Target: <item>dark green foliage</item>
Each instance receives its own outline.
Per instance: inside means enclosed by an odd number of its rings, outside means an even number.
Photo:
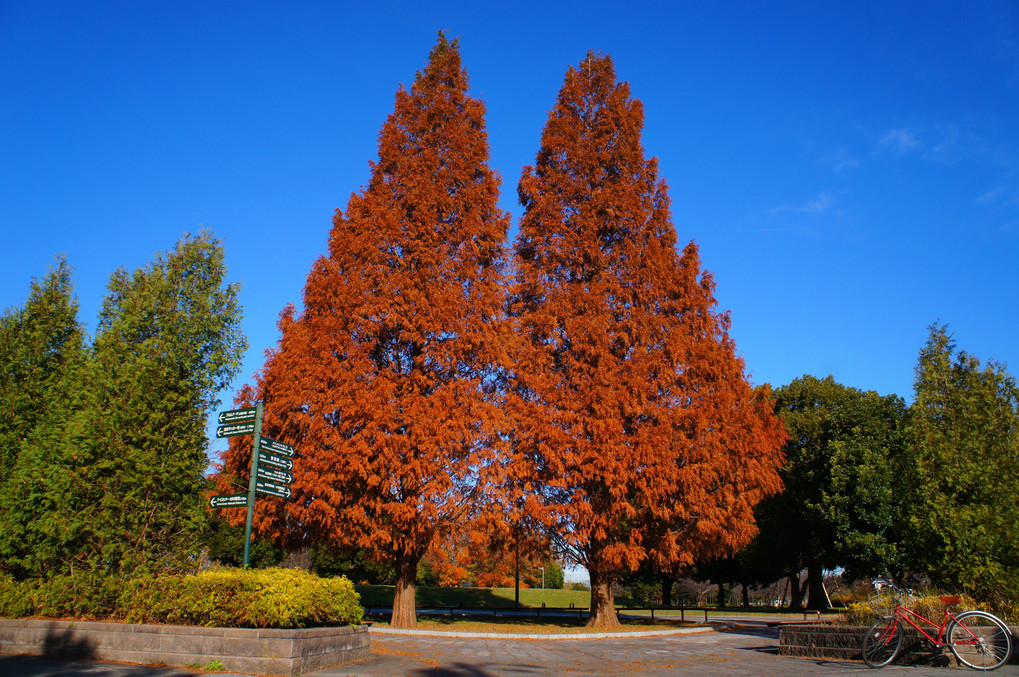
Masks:
[[[372,558],[370,551],[356,546],[338,548],[322,542],[312,548],[312,569],[318,576],[344,576],[359,584],[386,585],[392,584],[396,578],[395,568],[391,565],[378,562]]]
[[[806,375],[775,391],[776,411],[782,418],[791,437],[784,448],[787,461],[781,472],[786,491],[762,503],[757,512],[761,533],[756,542],[757,556],[752,560],[775,575],[780,568],[787,574],[808,568],[813,592],[810,607],[819,608],[828,606],[820,587],[822,570],[844,566],[851,576],[885,572],[896,565],[899,554],[895,545],[900,540],[893,488],[893,464],[902,453],[902,428],[906,406],[897,396],[882,396],[872,391],[865,392],[836,383],[831,376],[822,380]]]
[[[210,560],[224,566],[233,567],[242,567],[245,529],[244,525],[232,525],[222,515],[222,511],[213,511],[205,531],[202,536],[202,544],[208,548],[208,556]],[[276,541],[265,536],[253,535],[249,556],[249,566],[256,568],[266,568],[278,565],[286,558],[288,552]]]
[[[910,445],[901,473],[903,495],[908,497],[907,507],[910,563],[928,575],[932,583],[946,589],[965,591],[992,602],[1019,599],[1019,387],[1003,365],[991,361],[982,367],[978,359],[962,351],[956,352],[954,343],[945,326],[934,325],[920,354],[915,373],[915,398],[908,427]]]

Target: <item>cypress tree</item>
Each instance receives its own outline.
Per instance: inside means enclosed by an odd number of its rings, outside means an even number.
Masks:
[[[590,53],[578,68],[570,68],[543,131],[536,163],[525,168],[518,188],[524,211],[515,248],[517,278],[510,310],[524,343],[515,359],[512,483],[525,495],[530,516],[544,524],[562,552],[591,572],[591,626],[615,626],[612,582],[650,558],[660,569],[692,566],[696,554],[728,552],[748,542],[754,533],[752,510],[758,499],[780,488],[776,470],[783,433],[765,398],[754,395],[728,333],[728,316],[716,311],[711,276],[701,270],[697,248],[692,243],[678,256],[665,182],[658,178],[656,160],[645,160],[641,140],[644,111],[625,83],[617,83],[611,58]]]
[[[410,90],[398,90],[394,109],[379,134],[379,156],[366,189],[351,196],[345,211],[337,211],[329,237],[329,253],[315,262],[304,290],[304,311],[285,310],[280,320],[281,338],[253,389],[241,393],[241,401],[259,398],[266,402],[265,432],[298,448],[291,501],[261,500],[255,518],[258,530],[295,542],[308,535],[333,547],[360,546],[397,572],[392,625],[405,628],[415,624],[414,585],[418,564],[430,545],[449,531],[461,529],[481,488],[483,469],[490,465],[500,426],[493,381],[504,300],[504,244],[510,216],[497,207],[499,177],[490,167],[483,103],[467,94],[468,82],[457,44],[441,34],[424,70],[418,73]],[[236,439],[224,459],[227,474],[246,475],[250,457],[250,440]]]
[[[61,256],[42,281],[32,280],[28,301],[23,307],[9,310],[0,318],[0,465],[4,470],[0,482],[0,567],[20,577],[46,574],[52,566],[58,566],[65,530],[58,523],[48,536],[40,537],[39,527],[42,521],[56,516],[66,506],[60,498],[66,494],[70,482],[61,455],[63,448],[62,434],[82,395],[81,373],[87,359],[85,331],[78,319],[78,303],[72,292],[71,267]]]
[[[915,367],[915,395],[907,426],[907,453],[900,475],[910,562],[936,585],[967,592],[992,601],[1014,600],[1019,592],[1019,398],[1019,386],[1003,365],[990,361],[983,365],[975,356],[958,350],[945,325],[933,325]]]

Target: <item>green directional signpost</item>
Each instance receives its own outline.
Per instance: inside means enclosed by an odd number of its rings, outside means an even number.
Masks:
[[[263,452],[258,452],[257,459],[260,465],[269,466],[276,469],[287,471],[291,470],[293,467],[293,462],[288,458],[275,455]]]
[[[262,436],[259,445],[259,449],[263,451],[292,458],[296,454],[293,446]]]
[[[237,423],[222,425],[217,428],[217,438],[222,438],[246,435],[254,433],[256,426],[256,422],[252,421],[253,422]]]
[[[295,454],[294,447],[261,435],[263,404],[258,402],[256,406],[221,412],[218,416],[217,438],[223,438],[253,434],[251,474],[247,493],[215,496],[210,500],[211,508],[247,507],[243,563],[244,568],[248,568],[254,508],[257,493],[287,499],[293,494],[290,488],[293,478],[291,471],[294,465],[291,459]]]
[[[262,480],[256,480],[256,491],[259,493],[285,498],[289,498],[291,495],[291,491],[289,487],[285,485]]]
[[[257,471],[257,477],[261,480],[265,480],[279,484],[290,485],[292,482],[293,477],[291,473],[281,470],[265,468],[260,465]]]
[[[248,505],[248,493],[238,493],[240,494],[222,495],[212,497],[210,503],[213,508],[244,507]]]

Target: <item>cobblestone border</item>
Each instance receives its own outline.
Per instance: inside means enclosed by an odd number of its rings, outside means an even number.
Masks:
[[[369,634],[366,627],[334,627],[295,629],[249,629],[30,619],[0,619],[0,653],[58,656],[182,667],[219,660],[227,671],[294,676],[365,658],[371,655]]]

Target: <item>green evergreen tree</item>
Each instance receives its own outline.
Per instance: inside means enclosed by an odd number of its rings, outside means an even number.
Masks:
[[[207,457],[206,421],[218,404],[217,393],[228,385],[237,372],[246,342],[240,331],[241,312],[237,297],[238,284],[226,284],[222,245],[206,232],[194,237],[184,237],[171,252],[131,275],[121,269],[112,276],[109,293],[101,310],[94,348],[93,399],[88,427],[96,440],[84,479],[92,496],[89,559],[100,566],[116,562],[127,569],[139,565],[183,567],[194,552],[207,515],[202,494]]]
[[[205,423],[217,404],[216,395],[236,374],[246,342],[241,332],[237,285],[224,283],[223,248],[210,234],[181,239],[175,248],[133,274],[121,269],[112,276],[89,359],[63,381],[63,399],[55,403],[23,444],[20,464],[5,495],[5,505],[14,509],[12,537],[22,544],[3,553],[7,561],[22,577],[88,571],[102,574],[145,567],[153,570],[180,569],[193,565],[207,517],[204,498],[207,439]]]
[[[935,584],[950,590],[966,591],[990,601],[1019,597],[1019,386],[1003,365],[990,361],[983,367],[977,358],[959,350],[944,325],[933,325],[915,370],[915,397],[908,426],[909,452],[901,472],[909,530],[910,562]]]
[[[52,404],[50,395],[70,364],[80,360],[85,351],[85,332],[78,319],[78,304],[73,292],[70,267],[64,258],[59,258],[42,281],[32,280],[28,299],[24,307],[7,310],[0,318],[0,467],[9,468],[13,466],[21,446]]]
[[[25,306],[7,311],[0,319],[0,468],[5,469],[0,478],[0,571],[9,571],[20,577],[45,569],[45,563],[52,562],[65,530],[56,523],[51,525],[52,533],[41,543],[36,537],[39,518],[61,510],[69,479],[61,469],[65,464],[53,461],[63,446],[60,434],[80,397],[79,378],[86,359],[85,331],[78,320],[78,305],[73,293],[70,267],[62,256],[41,282],[33,279]]]

